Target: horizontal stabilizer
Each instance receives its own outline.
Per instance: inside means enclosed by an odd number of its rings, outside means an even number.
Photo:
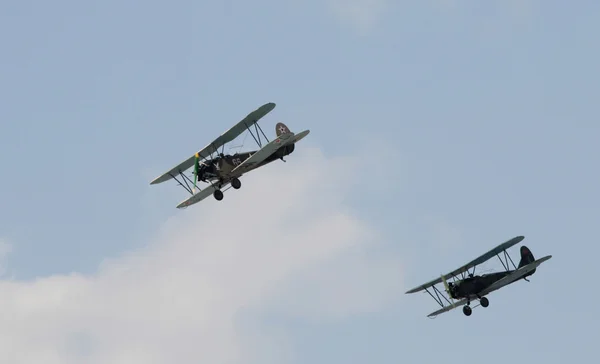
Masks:
[[[481,291],[479,295],[482,296],[486,295],[501,288],[526,276],[544,262],[550,259],[553,255],[548,255],[533,262],[519,268],[512,273],[497,281],[482,291]]]
[[[303,131],[298,133],[294,135],[293,141],[287,144],[295,143],[299,142],[301,140],[305,137],[310,133],[310,130],[305,130]]]

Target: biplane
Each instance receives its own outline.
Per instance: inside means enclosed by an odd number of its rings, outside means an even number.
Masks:
[[[308,135],[310,131],[306,130],[299,133],[291,132],[285,124],[280,122],[276,124],[276,138],[270,142],[260,127],[258,121],[274,109],[276,103],[267,103],[250,113],[242,120],[202,149],[187,159],[152,181],[151,185],[158,184],[173,179],[188,192],[192,195],[178,204],[176,208],[184,208],[199,202],[211,195],[219,202],[224,197],[223,192],[230,188],[239,189],[241,185],[240,177],[251,171],[277,160],[285,161],[284,157],[290,154],[294,151],[296,143]],[[247,129],[258,145],[258,150],[236,153],[232,155],[224,154],[224,146],[239,136]],[[198,189],[197,184],[198,180],[208,184],[204,189]],[[183,173],[192,167],[194,167],[191,178]],[[264,145],[258,130],[264,137]],[[255,134],[251,131],[252,126],[255,130]]]
[[[479,300],[480,305],[485,308],[489,306],[489,300],[486,296],[492,292],[522,279],[529,282],[527,277],[533,275],[539,265],[552,257],[551,254],[536,260],[529,248],[524,245],[520,247],[520,261],[517,268],[507,252],[508,249],[522,241],[525,236],[518,236],[501,244],[461,267],[449,273],[406,292],[406,294],[413,293],[425,290],[442,308],[428,315],[429,318],[463,305],[463,312],[466,316],[470,316],[472,312],[470,305],[472,301]],[[474,276],[476,266],[483,264],[496,255],[506,270],[503,271]],[[447,297],[435,286],[439,283],[443,283]],[[515,269],[511,270],[508,264],[509,259]],[[504,253],[504,261],[500,257],[500,253]]]

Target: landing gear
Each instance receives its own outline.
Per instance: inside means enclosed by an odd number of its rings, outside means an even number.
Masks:
[[[470,316],[472,312],[472,310],[470,306],[466,305],[464,306],[463,307],[463,312],[466,316]]]
[[[480,303],[483,308],[484,306],[484,308],[489,306],[489,299],[488,301],[487,297],[483,297],[480,299]]]
[[[213,185],[214,189],[215,187],[216,189],[213,193],[214,198],[219,201],[223,200],[224,195],[222,191],[220,189],[222,186],[223,182],[222,180],[217,184]],[[239,189],[241,186],[241,181],[237,178],[233,177],[230,182],[231,186],[235,189]]]
[[[470,316],[472,313],[472,309],[470,306],[470,302],[469,300],[465,306],[463,306],[463,312],[466,316]],[[489,306],[489,301],[487,297],[481,297],[477,296],[479,299],[480,305],[484,308]]]

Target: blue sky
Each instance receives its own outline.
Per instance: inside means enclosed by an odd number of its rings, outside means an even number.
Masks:
[[[99,3],[23,1],[3,4],[0,19],[2,41],[0,159],[5,172],[0,195],[0,233],[3,273],[0,327],[1,359],[16,363],[129,362],[161,363],[199,358],[216,362],[396,363],[400,361],[464,361],[465,354],[492,363],[532,359],[554,363],[587,359],[592,353],[594,302],[597,248],[599,126],[594,102],[599,86],[597,40],[600,4],[596,2],[522,1],[488,2],[355,0],[176,2],[110,0]],[[279,106],[260,123],[270,137],[278,120],[295,131],[312,130],[286,163],[276,163],[245,177],[241,191],[228,192],[221,204],[210,199],[184,212],[174,209],[186,192],[174,184],[149,186],[149,181],[212,140],[256,107],[271,101]],[[528,282],[519,283],[490,295],[490,307],[465,318],[459,309],[429,321],[425,316],[438,308],[428,295],[403,295],[408,289],[455,268],[500,243],[521,234],[535,256],[554,255]],[[496,260],[486,268],[502,268]]]

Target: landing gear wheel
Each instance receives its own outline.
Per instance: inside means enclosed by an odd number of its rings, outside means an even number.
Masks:
[[[231,186],[235,189],[239,189],[241,186],[241,181],[237,178],[233,178],[231,181]]]
[[[214,198],[219,201],[221,201],[223,198],[223,192],[220,190],[215,190],[213,194]]]
[[[465,306],[467,305],[463,306],[463,312],[466,316],[470,316],[472,312],[472,310],[470,306]]]
[[[483,308],[488,307],[489,303],[489,299],[488,301],[487,297],[483,297],[480,299],[480,303]]]

